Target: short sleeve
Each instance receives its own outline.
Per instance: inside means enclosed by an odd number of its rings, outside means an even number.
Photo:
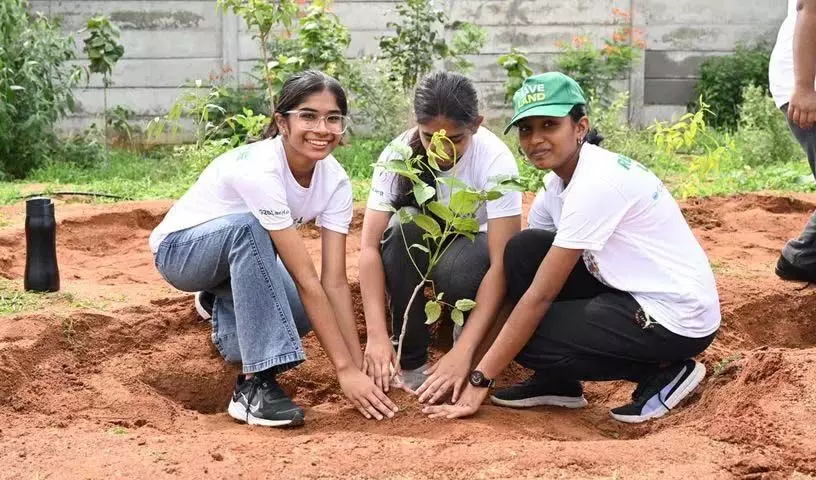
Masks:
[[[529,228],[548,230],[554,233],[557,229],[552,212],[553,198],[545,189],[541,189],[537,194],[528,214],[528,224]]]
[[[611,184],[601,180],[597,180],[578,185],[570,191],[564,202],[556,236],[553,245],[563,248],[601,251],[631,206],[622,193]]]
[[[294,224],[286,198],[284,182],[280,171],[274,167],[274,164],[267,164],[260,168],[252,168],[238,169],[228,177],[228,182],[245,204],[250,212],[255,216],[266,230],[282,230]]]
[[[351,182],[346,178],[340,183],[328,202],[326,210],[320,214],[317,223],[320,226],[342,234],[347,234],[353,215],[353,200]]]
[[[519,173],[515,159],[509,149],[502,142],[501,145],[496,147],[496,151],[487,173],[488,182],[485,186],[486,190],[496,185],[494,179],[498,177],[518,177]],[[521,215],[522,211],[522,192],[509,192],[504,194],[501,198],[487,202],[486,206],[487,218],[492,219]]]
[[[398,175],[391,172],[385,171],[379,167],[375,167],[371,183],[371,187],[367,201],[366,208],[379,211],[391,211],[390,207],[395,203],[399,195],[398,186]],[[412,131],[408,131],[399,136],[387,146],[381,153],[377,161],[378,165],[383,163],[403,158],[392,146],[394,142],[408,144]]]

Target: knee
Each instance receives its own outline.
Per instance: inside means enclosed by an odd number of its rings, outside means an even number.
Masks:
[[[530,253],[534,251],[539,251],[543,250],[548,251],[555,237],[555,233],[546,230],[536,229],[525,229],[516,234],[508,241],[504,251],[503,259],[506,273],[524,265],[528,265],[530,261]]]
[[[381,245],[384,263],[388,263],[388,259],[392,259],[396,256],[402,257],[407,255],[406,247],[416,243],[421,243],[424,231],[414,223],[401,224],[397,215],[393,215],[389,224],[382,236]]]

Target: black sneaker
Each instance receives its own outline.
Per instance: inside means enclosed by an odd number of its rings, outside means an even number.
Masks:
[[[816,283],[816,270],[810,271],[796,266],[780,255],[775,270],[776,275],[784,280],[789,281]]]
[[[627,423],[641,423],[650,419],[662,417],[675,407],[696,389],[705,376],[706,370],[705,365],[690,359],[666,368],[652,378],[639,384],[632,396],[632,403],[611,410],[611,416],[616,420]]]
[[[303,410],[295,404],[291,400],[278,385],[272,375],[261,372],[247,381],[242,374],[238,378],[233,395],[228,408],[228,413],[236,420],[252,425],[257,425],[273,427],[287,427],[303,425],[305,416]]]
[[[534,374],[524,382],[502,390],[496,391],[490,398],[492,403],[496,405],[514,408],[525,408],[545,405],[572,408],[584,408],[588,403],[583,395],[583,390],[580,382],[548,382]]]
[[[203,320],[207,320],[211,319],[214,306],[215,296],[214,294],[204,291],[200,291],[195,294],[195,307],[198,314]]]

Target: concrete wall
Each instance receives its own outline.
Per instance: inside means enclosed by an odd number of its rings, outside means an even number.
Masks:
[[[496,63],[497,57],[515,46],[527,51],[534,69],[538,72],[549,67],[558,51],[557,42],[570,40],[575,35],[588,35],[600,44],[600,37],[611,35],[616,26],[612,9],[632,12],[631,25],[643,32],[647,47],[642,60],[627,79],[618,83],[631,91],[630,120],[648,124],[653,118],[667,118],[681,111],[690,98],[700,64],[707,56],[731,53],[738,41],[773,38],[786,13],[786,2],[782,0],[719,0],[436,0],[442,2],[453,19],[470,21],[487,28],[489,40],[481,55],[472,59],[476,65],[474,73],[488,116],[497,117],[507,113],[502,101],[504,72]],[[62,18],[65,32],[77,32],[91,15],[106,14],[121,27],[126,53],[113,74],[114,87],[109,90],[109,106],[124,104],[145,119],[164,113],[179,94],[184,83],[229,69],[242,81],[247,81],[259,49],[241,21],[232,15],[219,13],[213,0],[32,0],[32,9]],[[352,40],[348,55],[374,54],[378,52],[377,38],[386,32],[386,23],[395,19],[394,6],[399,0],[337,0],[333,9],[351,30]],[[69,129],[81,127],[102,110],[101,80],[96,77],[89,87],[77,90],[81,111],[64,126]]]

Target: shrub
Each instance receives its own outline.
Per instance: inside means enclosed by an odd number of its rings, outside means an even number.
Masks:
[[[738,130],[736,134],[736,143],[738,147],[738,152],[745,164],[755,166],[771,163],[781,163],[803,156],[800,147],[791,134],[784,114],[776,106],[774,101],[761,86],[750,85],[743,89]]]
[[[737,46],[736,51],[733,55],[713,57],[709,58],[701,65],[699,81],[695,88],[696,96],[705,98],[715,116],[710,121],[712,126],[733,129],[737,127],[740,116],[740,107],[743,101],[743,90],[750,85],[755,85],[762,88],[763,92],[768,92],[768,72],[771,48],[767,42],[762,42],[750,47],[743,44]],[[689,110],[696,110],[699,105],[695,102],[689,105]]]
[[[55,123],[75,106],[71,88],[81,79],[82,71],[80,67],[71,65],[70,61],[75,59],[74,40],[63,36],[55,23],[38,14],[32,17],[27,12],[28,4],[27,0],[4,0],[0,5],[0,177],[20,178],[48,158],[56,143]]]

